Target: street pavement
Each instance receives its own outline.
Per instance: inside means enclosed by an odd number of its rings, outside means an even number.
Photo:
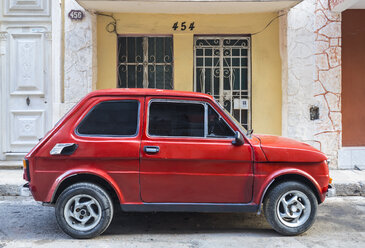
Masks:
[[[312,228],[301,236],[289,237],[281,236],[271,229],[262,215],[248,214],[168,213],[120,213],[116,215],[111,225],[103,235],[91,240],[75,240],[66,235],[58,228],[52,207],[45,207],[37,203],[30,197],[8,196],[0,196],[0,247],[70,247],[74,248],[89,247],[110,247],[137,248],[142,247],[199,248],[244,247],[309,247],[313,248],[326,247],[343,247],[349,248],[358,247],[365,248],[365,197],[333,197],[326,199],[325,203],[319,206],[317,220]]]

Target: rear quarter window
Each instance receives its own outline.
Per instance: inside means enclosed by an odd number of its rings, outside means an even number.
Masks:
[[[139,107],[139,102],[136,100],[122,100],[120,101],[106,101],[99,103],[91,109],[81,122],[76,129],[76,134],[83,136],[135,136],[138,131]]]

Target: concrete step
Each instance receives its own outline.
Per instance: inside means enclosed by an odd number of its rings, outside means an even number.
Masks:
[[[331,170],[330,175],[333,179],[333,185],[336,192],[333,196],[365,196],[365,171],[353,170]],[[0,169],[0,196],[5,196],[7,195],[16,196],[20,194],[20,187],[27,182],[23,179],[23,170],[17,169]]]
[[[22,169],[23,165],[23,162],[21,161],[0,161],[0,170],[6,169],[4,170],[13,169]]]

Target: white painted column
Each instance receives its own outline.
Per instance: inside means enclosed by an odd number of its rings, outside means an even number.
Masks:
[[[287,52],[286,57],[287,61],[283,61],[284,70],[283,83],[283,121],[283,134],[289,137],[309,143],[319,149],[320,148],[314,140],[313,135],[314,124],[310,121],[309,114],[309,109],[311,105],[315,104],[313,97],[313,92],[315,65],[315,61],[314,57],[315,47],[314,23],[315,19],[315,0],[306,0],[290,10],[287,16],[286,45]]]
[[[96,88],[96,15],[93,14],[86,11],[74,0],[65,0],[65,31],[64,38],[65,36],[64,44],[65,48],[64,55],[64,102],[62,112],[65,113],[83,97]],[[72,20],[67,16],[71,9],[78,10],[82,10],[84,13],[84,17],[81,21]]]

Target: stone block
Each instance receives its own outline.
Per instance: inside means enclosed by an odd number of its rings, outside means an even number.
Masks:
[[[341,67],[337,67],[330,70],[324,71],[319,71],[319,79],[326,89],[328,91],[335,93],[341,93]]]
[[[341,100],[340,95],[335,94],[331,92],[330,92],[325,95],[327,101],[329,105],[330,111],[341,111]]]
[[[318,69],[323,70],[328,70],[329,68],[329,63],[328,59],[327,54],[323,53],[319,54],[316,54],[315,57],[316,67],[317,65]]]
[[[331,47],[325,51],[328,56],[328,62],[331,68],[333,68],[340,65],[341,63],[341,48],[339,47]]]
[[[329,23],[325,26],[318,30],[318,33],[327,36],[325,37],[333,38],[337,38],[341,36],[341,22],[339,21],[334,21]]]

